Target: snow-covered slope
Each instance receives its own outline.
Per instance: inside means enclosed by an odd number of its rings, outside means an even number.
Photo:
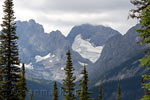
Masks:
[[[94,46],[94,44],[90,43],[89,40],[83,40],[80,34],[78,35],[77,35],[72,45],[72,49],[80,54],[83,58],[88,59],[94,63],[95,63],[100,56],[103,49],[103,46]]]

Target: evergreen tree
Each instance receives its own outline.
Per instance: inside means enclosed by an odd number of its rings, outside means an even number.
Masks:
[[[25,66],[26,65],[22,64],[22,67],[20,79],[17,85],[18,89],[18,96],[19,100],[25,100],[26,96],[26,93],[27,89],[26,84],[25,71]]]
[[[0,100],[2,100],[2,83],[0,83]],[[0,82],[2,82],[2,70],[0,70]]]
[[[79,100],[91,100],[91,97],[90,99],[89,94],[91,94],[88,90],[88,75],[85,64],[84,67],[84,68],[82,72],[81,73],[83,76],[81,82],[80,80],[80,85],[81,89],[79,91]]]
[[[64,92],[64,94],[65,100],[75,100],[75,93],[74,95],[75,87],[74,89],[75,85],[75,81],[76,77],[74,76],[74,72],[75,68],[74,70],[71,59],[71,54],[69,49],[67,53],[66,52],[67,58],[66,65],[64,69],[65,71],[66,78],[63,80],[63,84],[64,86],[62,88]]]
[[[100,91],[99,95],[98,100],[103,100],[103,91],[102,80],[100,83]]]
[[[2,84],[2,90],[3,100],[17,100],[17,84],[19,76],[18,72],[20,72],[20,68],[18,68],[19,63],[20,65],[18,50],[17,42],[16,42],[18,38],[16,35],[16,24],[14,20],[15,20],[13,8],[14,4],[13,5],[13,0],[5,0],[4,3],[3,8],[4,14],[3,21],[1,25],[2,27],[2,31],[0,37],[0,68],[3,72],[2,73],[2,80],[0,84]]]
[[[30,100],[33,100],[33,94],[31,90],[30,95]]]
[[[121,97],[121,93],[120,84],[118,84],[117,95],[117,100],[122,100]]]
[[[57,83],[55,81],[53,88],[53,96],[52,100],[58,100],[58,92]]]
[[[132,9],[131,12],[130,16],[133,18],[137,18],[140,24],[141,28],[136,31],[139,32],[139,35],[137,36],[141,37],[142,40],[140,42],[141,44],[145,44],[146,45],[150,43],[150,0],[132,0],[131,3],[136,6],[136,9]],[[141,100],[150,100],[150,74],[146,74],[142,76],[143,78],[143,87],[145,90],[145,94]],[[147,53],[144,58],[140,59],[141,65],[146,67],[149,71],[150,67],[150,52],[148,49]]]

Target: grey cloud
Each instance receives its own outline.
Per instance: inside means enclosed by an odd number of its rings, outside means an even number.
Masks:
[[[14,0],[15,4],[16,14],[20,21],[21,20],[27,20],[32,18],[39,22],[45,26],[44,28],[47,30],[54,28],[56,28],[60,29],[66,33],[69,31],[66,31],[75,25],[83,24],[85,23],[89,23],[98,25],[99,24],[104,24],[109,25],[109,26],[121,31],[121,32],[125,32],[127,29],[128,28],[132,26],[135,22],[128,21],[127,22],[128,13],[131,8],[133,8],[133,6],[130,2],[130,0]],[[106,16],[103,16],[103,14],[105,15],[106,13]],[[5,0],[1,0],[3,1]]]
[[[67,12],[82,12],[80,13],[86,12],[90,13],[93,12],[97,12],[110,11],[115,10],[128,9],[132,7],[131,3],[130,5],[130,0],[44,0],[41,4],[40,0],[35,0],[31,1],[27,0],[23,0],[21,3],[21,4],[23,7],[27,7],[29,9],[34,9],[36,12],[36,10],[44,12],[58,11]]]

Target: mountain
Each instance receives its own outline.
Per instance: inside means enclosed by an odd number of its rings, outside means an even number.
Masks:
[[[99,76],[108,71],[118,66],[124,62],[137,55],[144,50],[144,46],[142,46],[138,44],[137,43],[138,38],[137,37],[138,33],[134,31],[136,30],[134,29],[138,29],[139,27],[139,25],[137,25],[133,27],[124,35],[119,34],[114,36],[107,41],[105,45],[101,54],[101,56],[93,65],[89,65],[92,67],[88,67],[89,69],[87,70],[93,70],[91,71],[90,71],[90,75],[89,75],[91,78],[96,75],[97,76]],[[98,73],[95,73],[96,72]]]
[[[104,94],[104,98],[105,100],[116,99],[117,91],[117,86],[119,82],[121,86],[121,90],[122,98],[125,100],[139,100],[143,95],[144,91],[141,87],[141,82],[142,78],[141,76],[146,73],[149,73],[144,67],[140,66],[139,58],[140,60],[145,54],[146,48],[143,46],[136,43],[140,40],[137,37],[138,33],[134,31],[139,28],[139,25],[137,25],[128,30],[130,31],[128,31],[125,35],[117,35],[108,40],[102,52],[102,54],[100,58],[97,61],[90,69],[93,69],[90,74],[89,72],[90,82],[90,90],[94,93],[90,96],[96,99],[98,96],[99,87],[100,81],[101,79],[103,82]]]
[[[53,31],[49,33],[45,33],[42,25],[41,25],[37,23],[33,20],[29,20],[29,22],[25,21],[21,22],[22,21],[17,21],[17,34],[19,37],[18,43],[19,47],[20,55],[21,60],[26,64],[27,70],[27,75],[29,78],[33,78],[50,80],[54,80],[61,81],[64,77],[64,73],[63,69],[65,65],[66,59],[66,53],[68,49],[71,49],[74,63],[73,63],[76,69],[76,73],[78,76],[82,67],[81,63],[91,64],[91,63],[88,59],[84,59],[77,53],[72,50],[68,41],[60,31]]]
[[[87,24],[83,24],[78,26],[73,27],[68,36],[67,35],[67,40],[69,40],[71,44],[74,42],[76,36],[81,35],[82,39],[85,40],[90,40],[88,41],[96,46],[101,46],[105,45],[105,42],[110,38],[115,35],[120,34],[119,32],[109,27],[107,27],[100,25],[93,25]]]
[[[115,30],[111,29],[110,27],[98,26],[94,26],[89,24],[85,24],[78,26],[73,27],[68,36],[66,37],[58,30],[50,32],[51,33],[45,33],[44,30],[43,26],[36,22],[36,21],[32,19],[28,21],[18,21],[16,22],[17,28],[16,32],[19,37],[18,43],[19,47],[20,58],[22,62],[26,64],[27,70],[27,76],[30,78],[40,79],[51,80],[55,80],[61,82],[64,77],[64,69],[63,71],[66,61],[66,53],[69,48],[71,51],[73,64],[76,70],[75,75],[76,73],[77,79],[79,79],[81,75],[80,75],[82,68],[83,64],[90,65],[91,65],[96,62],[98,58],[99,58],[104,45],[105,45],[106,40],[107,40],[113,36],[120,33]],[[101,44],[99,43],[101,40]],[[99,37],[100,39],[97,38]]]
[[[95,63],[100,56],[104,46],[105,46],[106,41],[107,41],[112,37],[116,35],[121,34],[119,32],[109,27],[107,27],[100,25],[95,25],[95,26],[88,24],[84,24],[82,25],[76,26],[72,28],[72,29],[67,37],[67,39],[71,44],[72,45],[72,49],[80,54],[83,58],[87,58],[88,59],[94,63]]]

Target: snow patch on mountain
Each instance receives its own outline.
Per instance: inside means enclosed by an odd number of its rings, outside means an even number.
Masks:
[[[47,59],[52,57],[53,59],[55,56],[56,55],[52,55],[50,52],[48,55],[42,57],[38,55],[36,56],[35,57],[36,62],[39,62]],[[52,60],[49,61],[52,63]]]
[[[88,59],[94,63],[97,61],[100,56],[103,49],[103,46],[97,46],[97,47],[93,45],[93,44],[89,42],[89,39],[85,40],[83,40],[80,34],[78,35],[77,35],[75,39],[73,44],[72,45],[72,49],[77,52],[84,58]]]
[[[32,63],[28,64],[25,64],[25,68],[28,69],[33,70],[34,69],[34,65],[33,67]]]
[[[79,61],[79,64],[83,66],[85,65],[89,65],[86,63],[85,63]]]

